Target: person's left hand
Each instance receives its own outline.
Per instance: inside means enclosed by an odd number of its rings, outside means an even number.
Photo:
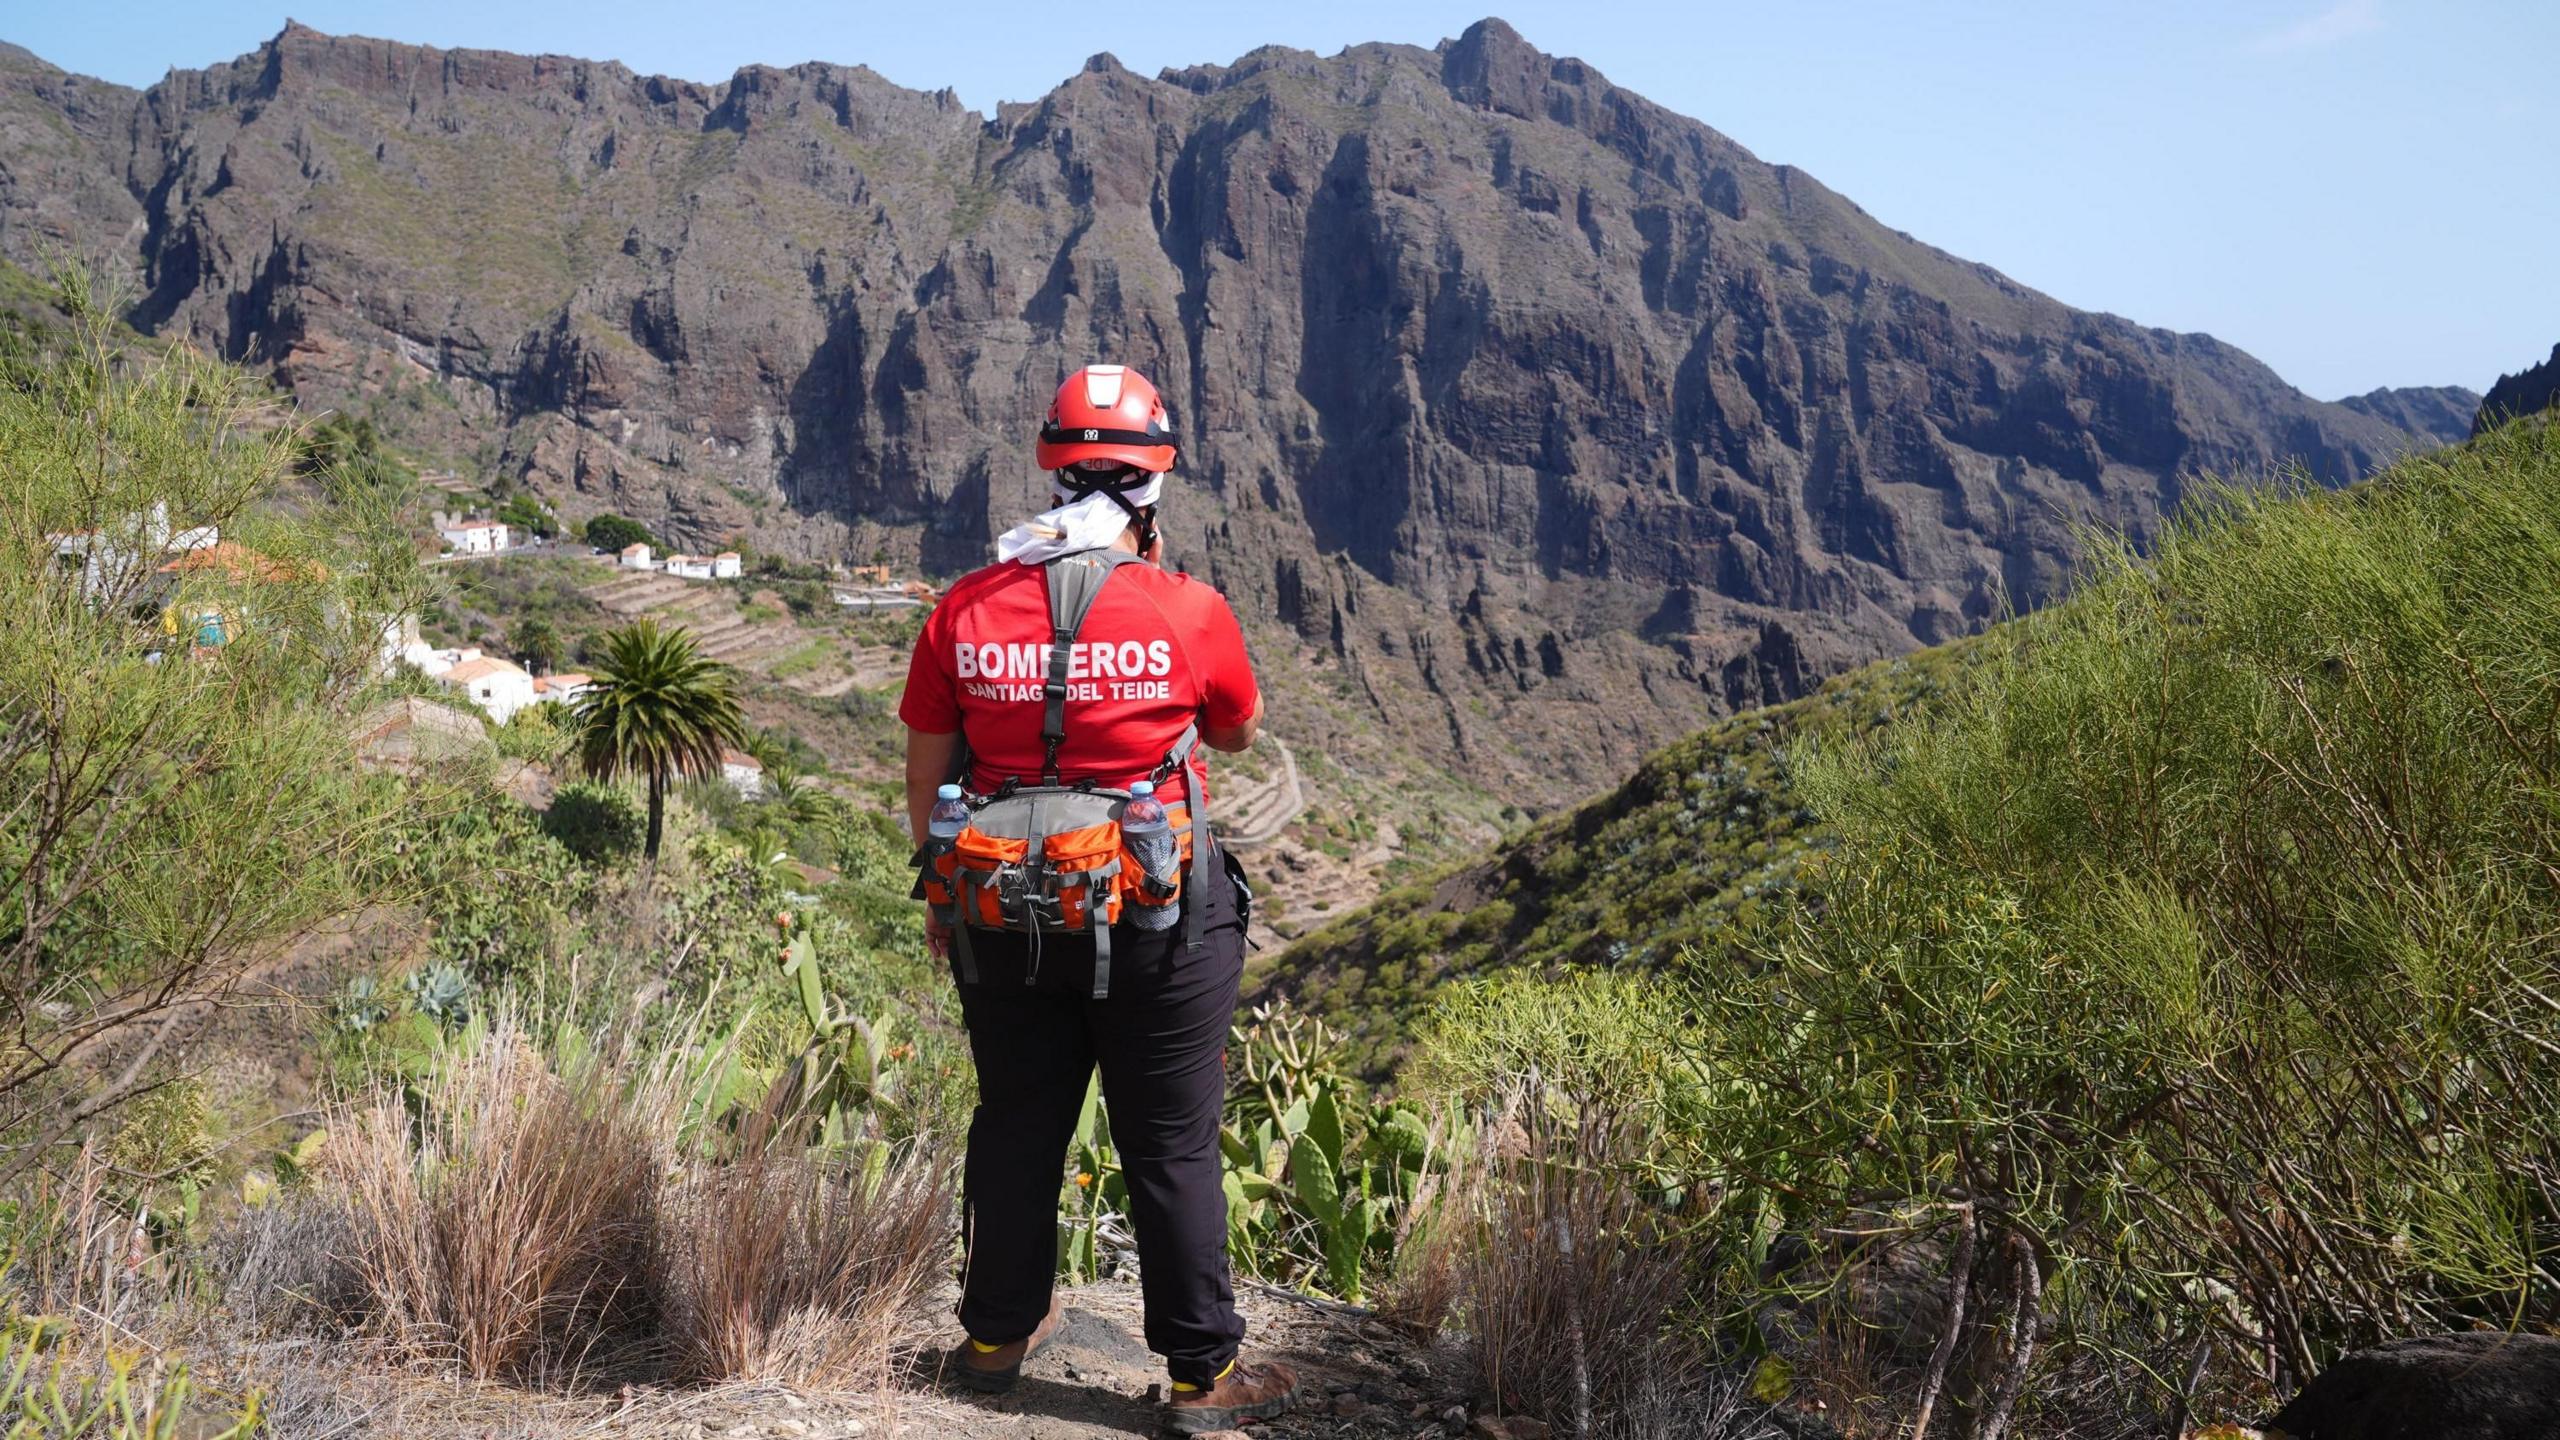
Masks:
[[[929,954],[937,960],[947,960],[950,954],[953,936],[952,926],[934,907],[928,906],[925,923],[925,936]]]

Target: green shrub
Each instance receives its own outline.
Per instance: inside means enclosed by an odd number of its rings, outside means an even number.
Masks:
[[[546,832],[548,823],[498,793],[479,794],[448,813],[419,818],[386,868],[388,888],[417,898],[426,909],[430,932],[428,963],[451,963],[479,985],[494,985],[528,969],[538,969],[574,929],[573,917],[593,896],[595,877],[568,848]]]
[[[634,544],[658,544],[653,534],[641,523],[616,514],[604,513],[590,517],[583,525],[582,536],[590,546],[617,552]]]
[[[1838,848],[1804,867],[1823,904],[1797,907],[1752,965],[1700,965],[1699,1062],[1731,1082],[1699,1134],[1749,1200],[1729,1215],[1740,1236],[1834,1224],[1852,1209],[1971,1246],[1967,1291],[1987,1339],[1941,1358],[1939,1376],[1987,1432],[2006,1426],[2036,1366],[2079,1345],[2205,1343],[2233,1376],[2272,1360],[2278,1384],[2301,1380],[2342,1350],[2430,1329],[2560,1321],[2560,1157],[2560,1006],[2560,870],[2560,730],[2552,726],[2560,628],[2560,430],[2514,426],[2339,494],[2211,495],[2163,535],[2156,559],[2103,555],[2076,599],[2013,626],[1936,717],[1799,758],[1796,781],[1838,832]],[[2056,1310],[2068,1338],[2050,1358],[2035,1343]]]
[[[351,416],[342,411],[332,411],[306,430],[296,468],[301,472],[363,483],[395,485],[415,480],[415,470],[391,450],[372,418]]]
[[[351,772],[348,729],[377,659],[382,627],[414,612],[428,590],[390,488],[326,475],[295,508],[271,504],[303,450],[298,431],[256,421],[266,395],[243,376],[184,346],[130,346],[81,277],[68,276],[59,298],[71,322],[0,380],[0,454],[7,457],[10,502],[0,514],[0,896],[0,966],[10,977],[11,1041],[0,1049],[0,1191],[11,1188],[167,1068],[149,1034],[219,997],[252,964],[378,897],[366,878],[405,799],[391,783]],[[163,568],[160,548],[180,532],[210,525],[232,549],[199,549],[177,570]],[[66,567],[61,546],[86,531],[86,538]]]
[[[566,707],[557,702],[545,701],[519,711],[503,725],[495,727],[494,736],[499,753],[505,757],[548,766],[560,763],[573,743],[573,722]]]
[[[557,521],[538,497],[520,492],[509,497],[496,511],[494,518],[522,534],[547,538],[557,530]]]
[[[1420,1027],[1414,1060],[1403,1074],[1408,1093],[1427,1100],[1479,1110],[1515,1093],[1536,1092],[1575,1108],[1591,1107],[1661,1125],[1693,1114],[1705,1096],[1706,1076],[1690,1043],[1686,988],[1659,976],[1590,971],[1553,980],[1510,973],[1461,982],[1439,990]]]
[[[541,822],[542,831],[588,865],[607,866],[622,863],[638,855],[645,821],[636,799],[627,786],[575,780],[557,788]]]
[[[139,1097],[125,1112],[107,1153],[110,1166],[136,1181],[202,1184],[210,1178],[216,1143],[209,1129],[210,1109],[202,1082],[182,1077]]]

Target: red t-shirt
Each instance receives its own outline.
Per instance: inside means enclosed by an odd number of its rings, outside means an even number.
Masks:
[[[1148,775],[1192,723],[1206,730],[1242,725],[1254,712],[1259,694],[1238,623],[1221,593],[1203,582],[1142,562],[1116,567],[1099,590],[1072,650],[1059,773],[1066,782],[1089,778],[1116,788]],[[930,733],[964,732],[973,760],[971,788],[987,792],[1013,776],[1035,784],[1042,774],[1044,693],[1052,642],[1045,568],[1006,562],[981,569],[956,583],[925,622],[912,658],[899,716],[911,728]],[[1168,801],[1190,792],[1179,776],[1162,787]],[[1205,794],[1205,762],[1194,760]]]

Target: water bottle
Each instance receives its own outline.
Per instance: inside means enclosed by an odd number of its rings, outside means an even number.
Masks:
[[[928,816],[926,852],[931,864],[954,849],[957,838],[969,823],[969,813],[960,785],[944,784],[937,790],[937,798]],[[956,906],[936,906],[936,913],[945,921],[956,920]]]
[[[1171,889],[1179,879],[1180,853],[1163,804],[1155,798],[1153,782],[1143,779],[1133,784],[1120,821],[1127,850],[1158,889]],[[1162,905],[1136,904],[1130,907],[1130,920],[1138,929],[1154,931],[1170,929],[1180,917],[1179,896]]]

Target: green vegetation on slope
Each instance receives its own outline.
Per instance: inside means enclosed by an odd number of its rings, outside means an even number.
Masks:
[[[1701,946],[1650,989],[1594,989],[1619,977],[1507,978],[1462,984],[1441,1008],[1415,1089],[1494,1094],[1504,1073],[1569,1071],[1602,1112],[1641,1115],[1649,1176],[1701,1206],[1738,1329],[1800,1304],[1799,1336],[1909,1330],[1853,1279],[1863,1267],[1924,1264],[1970,1318],[1943,1343],[1881,1349],[1902,1393],[1936,1394],[1972,1436],[2085,1432],[2099,1414],[2157,1433],[2206,1408],[2246,1413],[2349,1350],[2411,1333],[2560,1323],[2560,1003],[2560,591],[2560,428],[2520,425],[2397,466],[2347,493],[2208,493],[2143,558],[2121,548],[2098,557],[2075,598],[1986,636],[1924,713],[1866,733],[1842,726],[1794,748],[1788,774],[1828,841],[1802,862],[1797,898],[1730,952]]]
[[[1802,741],[1864,735],[1924,707],[1942,693],[1979,641],[1964,641],[1841,675],[1804,699],[1731,717],[1657,753],[1617,790],[1515,836],[1487,857],[1388,892],[1372,905],[1309,936],[1249,975],[1248,990],[1260,997],[1285,996],[1345,1031],[1364,1070],[1383,1074],[1408,1047],[1413,1025],[1437,987],[1455,978],[1519,969],[1661,968],[1688,950],[1727,953],[1793,891],[1804,855],[1829,841],[1793,789],[1786,749]]]
[[[185,1013],[210,1003],[259,958],[366,900],[359,867],[378,849],[397,798],[348,771],[345,736],[383,626],[413,606],[424,582],[387,510],[361,486],[326,485],[307,514],[279,513],[264,503],[297,456],[296,432],[248,423],[261,394],[245,377],[186,348],[131,349],[81,275],[67,275],[58,302],[66,322],[11,326],[0,369],[0,451],[11,501],[0,518],[0,808],[0,999],[13,1035],[0,1058],[0,1189],[49,1164],[148,1080],[140,1064],[104,1071],[97,1057],[134,1045],[147,1060]]]

